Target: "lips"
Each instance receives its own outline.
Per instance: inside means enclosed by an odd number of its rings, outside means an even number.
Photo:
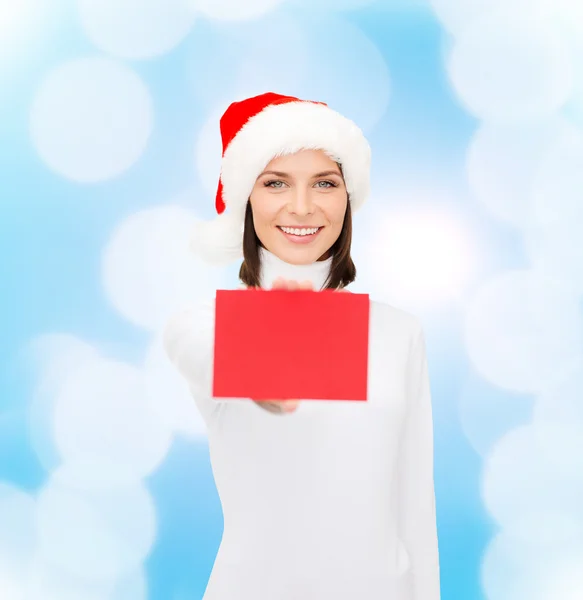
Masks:
[[[318,228],[316,229],[320,229],[324,226],[293,226],[281,225],[276,226],[281,229],[283,227],[287,228],[288,229],[298,229],[302,230],[307,229],[313,229]]]
[[[294,243],[301,244],[306,244],[311,242],[316,239],[316,238],[324,227],[318,227],[318,230],[312,234],[296,235],[284,232],[279,225],[278,228],[286,238],[290,241]],[[300,228],[292,228],[295,229],[313,229],[316,227],[302,227]]]

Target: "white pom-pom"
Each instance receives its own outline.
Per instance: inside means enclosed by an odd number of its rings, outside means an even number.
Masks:
[[[206,262],[215,265],[225,265],[243,258],[242,244],[243,240],[244,216],[238,211],[226,211],[212,221],[198,221],[195,225],[190,242],[190,247],[192,251]]]

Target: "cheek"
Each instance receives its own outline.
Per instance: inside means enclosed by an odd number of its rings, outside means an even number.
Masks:
[[[265,192],[257,191],[251,197],[251,205],[253,213],[253,218],[256,229],[269,225],[275,216],[274,203],[269,201],[272,199]]]
[[[346,211],[346,205],[347,201],[344,195],[338,198],[328,206],[327,215],[330,222],[333,225],[341,228],[343,224]]]

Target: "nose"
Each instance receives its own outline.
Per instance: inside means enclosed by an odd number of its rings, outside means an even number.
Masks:
[[[288,210],[291,214],[295,214],[299,216],[304,216],[312,214],[314,211],[314,206],[312,197],[309,190],[297,187],[290,196],[290,200],[288,206]]]

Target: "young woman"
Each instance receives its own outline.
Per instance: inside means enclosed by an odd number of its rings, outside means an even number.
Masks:
[[[182,311],[169,321],[164,334],[168,355],[189,384],[198,407],[206,423],[213,471],[223,510],[225,530],[203,600],[440,600],[440,582],[433,471],[433,433],[431,398],[423,330],[418,318],[391,305],[370,301],[368,398],[367,402],[225,400],[212,398],[213,306]],[[324,104],[270,93],[231,104],[222,118],[223,160],[216,202],[217,220],[199,226],[192,239],[193,249],[215,264],[243,258],[239,277],[246,286],[344,290],[357,276],[351,256],[352,213],[365,202],[369,188],[370,148],[359,127]]]

